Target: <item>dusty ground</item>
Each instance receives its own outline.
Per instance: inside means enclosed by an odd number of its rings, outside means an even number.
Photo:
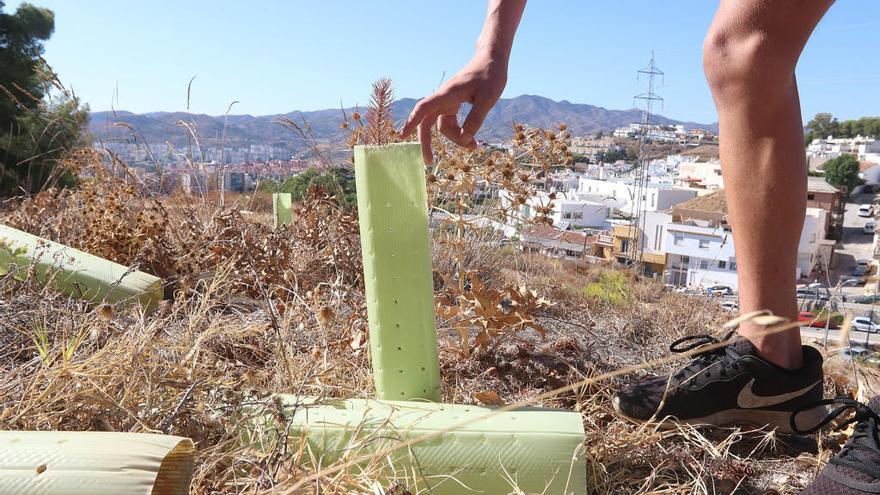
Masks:
[[[6,275],[0,281],[0,429],[129,431],[165,433],[192,437],[198,448],[193,494],[269,493],[315,476],[299,493],[401,493],[384,482],[378,470],[347,470],[339,477],[318,476],[281,434],[263,444],[243,441],[242,428],[254,414],[274,414],[271,393],[292,393],[321,397],[369,397],[373,395],[356,220],[318,190],[289,227],[274,231],[253,203],[232,200],[222,209],[210,198],[153,199],[110,177],[75,191],[49,193],[7,206],[0,221],[128,265],[137,264],[164,277],[167,299],[158,311],[147,315],[135,308],[97,306],[59,295],[31,280],[20,281]],[[800,438],[749,427],[700,430],[685,427],[665,432],[629,423],[614,416],[609,397],[618,386],[649,373],[665,373],[681,363],[654,366],[646,363],[669,355],[668,345],[679,336],[700,333],[722,334],[721,325],[731,315],[703,298],[667,293],[659,283],[602,267],[526,255],[509,248],[487,248],[491,243],[477,231],[462,237],[434,239],[435,290],[467,309],[451,318],[437,318],[445,402],[477,403],[476,392],[494,391],[506,404],[528,399],[565,385],[634,365],[640,370],[534,403],[577,410],[584,416],[590,494],[677,493],[798,493],[845,437],[837,434]],[[851,392],[859,382],[863,397],[870,394],[876,380],[837,364],[828,368],[826,395]],[[509,313],[515,293],[529,325],[498,324]],[[488,309],[472,303],[479,297],[492,302]],[[491,328],[482,346],[477,335]],[[461,321],[468,321],[467,332],[460,334]]]

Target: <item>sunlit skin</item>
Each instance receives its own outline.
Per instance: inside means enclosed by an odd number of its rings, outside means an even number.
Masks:
[[[722,0],[704,43],[704,69],[718,110],[720,129],[720,155],[730,222],[733,233],[738,268],[740,309],[744,313],[765,309],[792,320],[797,320],[797,303],[795,294],[797,253],[806,207],[806,164],[802,123],[795,68],[807,40],[833,0]],[[774,364],[791,369],[799,368],[803,360],[799,328],[767,336],[758,335],[763,329],[747,322],[738,332],[754,343],[760,356]]]
[[[795,321],[797,314],[795,287],[797,250],[806,208],[806,171],[801,112],[794,69],[808,38],[834,0],[722,0],[704,43],[704,68],[718,111],[720,127],[720,152],[726,197],[737,256],[741,312],[767,310]],[[432,163],[431,128],[436,124],[440,132],[456,144],[471,148],[477,145],[473,138],[505,87],[511,47],[525,4],[525,0],[491,0],[475,55],[467,65],[435,93],[419,102],[401,130],[407,136],[417,129],[426,164]],[[777,365],[794,370],[802,365],[801,341],[798,329],[763,337],[761,328],[746,322],[738,332],[754,343],[760,356]],[[473,109],[460,128],[456,116],[463,102],[473,103]]]

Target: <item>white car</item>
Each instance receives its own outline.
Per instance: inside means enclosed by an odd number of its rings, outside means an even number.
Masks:
[[[870,318],[864,316],[854,317],[851,323],[854,330],[873,333],[880,331],[880,325],[872,322]]]
[[[728,300],[729,301],[724,301],[720,303],[720,306],[724,309],[730,311],[738,311],[739,309],[738,303],[736,301]]]
[[[869,204],[864,204],[859,207],[858,212],[858,216],[863,217],[869,217],[873,216],[873,206]]]
[[[873,221],[868,221],[863,227],[863,232],[866,234],[874,234],[876,229],[876,223]]]
[[[845,287],[855,287],[865,285],[866,280],[861,277],[857,278],[849,278],[843,281],[841,285]]]

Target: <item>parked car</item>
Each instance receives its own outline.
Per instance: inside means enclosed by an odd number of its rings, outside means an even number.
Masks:
[[[865,275],[868,274],[869,270],[870,270],[868,265],[857,264],[853,270],[852,275],[856,277],[860,277]]]
[[[876,294],[872,295],[862,296],[854,298],[851,302],[858,304],[872,304],[880,302],[880,294]]]
[[[821,288],[801,287],[796,290],[797,297],[802,299],[813,300],[826,301],[830,300],[830,294],[827,289]],[[845,297],[841,300],[845,301]]]
[[[863,217],[870,217],[872,216],[874,212],[873,205],[869,204],[864,204],[859,207],[858,212],[858,216]]]
[[[799,313],[798,320],[806,326],[821,328],[825,328],[828,313],[827,310],[823,310],[817,313],[806,311]],[[833,312],[829,323],[828,324],[829,328],[834,329],[839,328],[845,317],[839,312]]]
[[[880,331],[880,324],[875,323],[868,317],[862,316],[853,318],[851,323],[853,328],[860,331],[874,333]]]
[[[874,234],[876,229],[876,223],[873,221],[868,221],[863,227],[863,232],[866,234]]]
[[[705,292],[709,295],[733,295],[733,291],[730,287],[721,285],[715,285],[717,286],[708,287]]]
[[[864,277],[852,277],[854,278],[849,278],[845,280],[841,283],[841,286],[848,287],[852,287],[863,286],[866,281]]]
[[[815,282],[807,285],[807,288],[812,289],[818,289],[823,287],[823,284],[819,282]]]
[[[861,346],[852,346],[842,350],[841,355],[848,358],[852,356],[852,357],[857,358],[861,356],[866,356],[872,353],[871,349]]]
[[[726,300],[721,302],[720,305],[723,309],[730,311],[738,311],[739,309],[738,303],[735,301],[730,300]]]

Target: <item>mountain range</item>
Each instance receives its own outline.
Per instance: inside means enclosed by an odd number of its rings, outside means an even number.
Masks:
[[[295,131],[278,123],[287,118],[299,124],[307,123],[315,143],[332,148],[343,147],[348,132],[339,126],[343,121],[343,110],[338,108],[309,111],[293,111],[288,113],[262,116],[242,115],[216,116],[183,112],[157,112],[138,114],[125,111],[104,111],[91,113],[90,129],[95,141],[124,140],[131,141],[134,136],[139,141],[151,143],[169,142],[176,146],[186,146],[194,133],[202,145],[216,145],[221,142],[232,147],[259,144],[286,148],[294,155],[305,155],[311,147]],[[477,137],[488,142],[499,142],[511,138],[511,126],[515,122],[533,126],[548,127],[565,122],[573,135],[587,135],[600,130],[607,131],[642,120],[642,111],[637,109],[615,110],[593,105],[554,100],[536,95],[524,95],[516,97],[500,99],[487,117]],[[393,108],[393,116],[396,122],[403,122],[418,100],[410,98],[403,98],[396,101]],[[717,125],[680,121],[655,114],[654,121],[661,124],[682,124],[689,128],[697,128],[717,132]],[[345,112],[350,116],[357,108],[345,108]]]

